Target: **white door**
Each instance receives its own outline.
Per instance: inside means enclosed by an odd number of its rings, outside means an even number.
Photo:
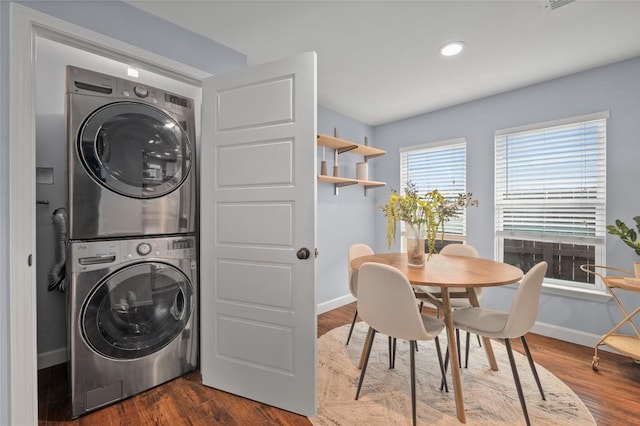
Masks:
[[[315,264],[316,147],[316,53],[310,52],[288,59],[210,78],[203,85],[201,169],[201,239],[200,243],[201,297],[201,370],[204,384],[225,391],[308,416],[316,414],[316,333]],[[298,252],[306,247],[310,254],[306,259],[298,259]]]

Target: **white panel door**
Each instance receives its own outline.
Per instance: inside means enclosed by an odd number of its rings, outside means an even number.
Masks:
[[[316,158],[316,54],[312,52],[281,61],[209,78],[203,85],[201,172],[200,192],[201,196],[201,369],[204,384],[225,391],[308,416],[316,414],[316,327],[315,266]],[[310,256],[304,260],[296,256],[301,248],[309,249]]]

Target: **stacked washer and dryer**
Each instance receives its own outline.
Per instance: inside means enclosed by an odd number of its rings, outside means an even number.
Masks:
[[[171,380],[196,368],[198,351],[196,225],[195,125],[193,100],[156,88],[72,66],[67,66],[67,125],[69,172],[69,245],[66,268],[68,279],[68,344],[72,418]]]

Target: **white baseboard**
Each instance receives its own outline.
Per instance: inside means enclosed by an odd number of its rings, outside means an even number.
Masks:
[[[536,322],[531,331],[536,334],[537,334],[584,346],[594,348],[597,343],[601,340],[602,336],[581,331],[544,323]],[[616,353],[617,352],[606,346],[601,346],[599,350]]]
[[[65,347],[38,354],[38,369],[42,369],[45,368],[62,363],[64,363],[68,360],[66,347]]]
[[[318,304],[317,307],[317,313],[318,315],[340,307],[356,301],[356,299],[351,295],[349,294],[332,300]]]

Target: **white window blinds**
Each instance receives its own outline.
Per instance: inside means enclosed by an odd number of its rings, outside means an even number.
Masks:
[[[599,245],[604,243],[605,229],[605,174],[606,120],[608,112],[572,119],[533,129],[525,129],[496,132],[495,141],[495,153],[496,235],[502,237]]]
[[[455,140],[445,141],[439,143],[401,149],[400,153],[401,167],[401,193],[405,189],[409,181],[415,183],[419,193],[423,194],[436,189],[444,196],[454,201],[460,193],[466,193],[466,141],[463,137]],[[458,217],[453,218],[446,223],[445,230],[447,235],[466,236],[465,219],[465,209],[462,209]]]

